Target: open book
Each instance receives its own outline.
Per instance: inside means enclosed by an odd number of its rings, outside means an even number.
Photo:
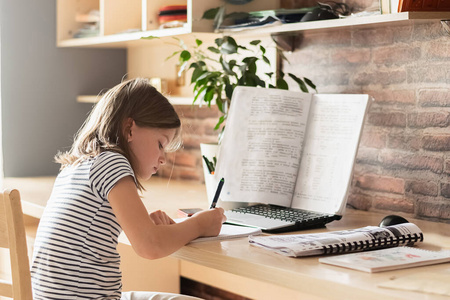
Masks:
[[[406,247],[394,247],[396,248],[382,249],[374,251],[333,256],[320,258],[319,262],[343,267],[372,273],[385,271],[422,266],[447,262],[450,262],[450,251],[430,251],[418,248]]]
[[[371,226],[350,230],[336,231],[313,234],[301,234],[270,236],[250,236],[249,241],[252,245],[261,247],[283,255],[295,257],[351,252],[387,248],[398,246],[413,245],[414,243],[423,241],[423,234],[419,227],[412,223],[405,223],[384,227]]]
[[[233,93],[230,110],[222,143],[219,152],[215,178],[225,178],[226,183],[222,190],[221,199],[224,203],[228,201],[251,203],[261,203],[328,214],[327,222],[340,218],[345,208],[348,189],[351,182],[353,167],[369,100],[369,95],[345,94],[311,94],[275,89],[265,89],[249,87],[236,87]],[[296,222],[281,223],[272,228],[250,224],[236,219],[243,214],[227,213],[228,222],[258,227],[270,231],[285,226],[291,229],[302,229],[295,226]]]

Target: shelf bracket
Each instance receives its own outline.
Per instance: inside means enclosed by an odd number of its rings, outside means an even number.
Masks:
[[[281,50],[286,51],[292,52],[299,48],[303,40],[303,35],[299,33],[283,33],[279,34],[271,34],[272,39]]]

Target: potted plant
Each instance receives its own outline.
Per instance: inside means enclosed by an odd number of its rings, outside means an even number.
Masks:
[[[194,98],[193,102],[201,101],[210,106],[214,101],[222,115],[215,126],[215,130],[220,130],[221,134],[224,129],[224,123],[228,115],[228,109],[231,99],[233,91],[236,86],[251,86],[255,87],[287,89],[289,88],[288,84],[284,78],[285,74],[279,70],[277,74],[271,72],[262,74],[258,73],[258,65],[262,63],[270,66],[271,63],[266,55],[266,48],[262,45],[260,40],[253,40],[247,45],[241,45],[237,43],[235,39],[230,36],[225,36],[214,39],[214,45],[204,47],[203,42],[197,38],[194,45],[190,50],[182,40],[178,39],[180,49],[172,54],[168,59],[178,55],[179,72],[183,72],[188,69],[192,69],[192,73],[190,82],[193,86]],[[290,73],[286,74],[295,81],[303,92],[309,92],[309,89],[316,91],[316,86],[306,77],[300,78]]]
[[[210,107],[214,101],[221,113],[222,113],[214,129],[219,131],[219,144],[223,133],[233,92],[236,86],[249,86],[265,88],[289,89],[289,85],[285,79],[285,75],[282,71],[264,73],[258,72],[258,66],[265,65],[270,66],[271,62],[266,55],[266,49],[259,40],[252,40],[246,45],[238,44],[232,36],[223,36],[215,39],[213,45],[207,46],[198,38],[192,47],[188,47],[181,39],[174,37],[177,42],[179,49],[171,54],[167,59],[177,57],[179,68],[179,77],[183,72],[192,69],[190,83],[193,87],[194,96],[193,103],[200,101],[200,105],[205,104]],[[203,155],[203,165],[209,201],[214,194],[217,183],[211,173],[214,169],[215,156],[218,149],[217,145],[204,144],[200,147]],[[302,92],[309,92],[310,89],[316,91],[316,86],[306,77],[300,78],[288,72],[287,76],[297,83]],[[155,37],[149,37],[145,39],[152,39]]]

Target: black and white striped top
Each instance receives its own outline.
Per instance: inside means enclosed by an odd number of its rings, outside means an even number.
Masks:
[[[34,299],[120,299],[121,293],[121,287],[120,256],[116,249],[118,239],[121,229],[107,199],[108,194],[114,186],[121,178],[134,175],[131,165],[123,155],[111,152],[104,152],[96,157],[85,161],[75,166],[67,167],[58,175],[52,193],[40,222],[35,243],[32,265],[32,280]]]

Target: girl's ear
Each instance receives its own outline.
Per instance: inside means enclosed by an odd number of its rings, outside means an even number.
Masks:
[[[134,128],[135,124],[134,120],[131,118],[127,118],[124,122],[123,131],[124,135],[125,135],[128,142],[130,142],[132,141],[132,137],[133,133],[132,132]]]

